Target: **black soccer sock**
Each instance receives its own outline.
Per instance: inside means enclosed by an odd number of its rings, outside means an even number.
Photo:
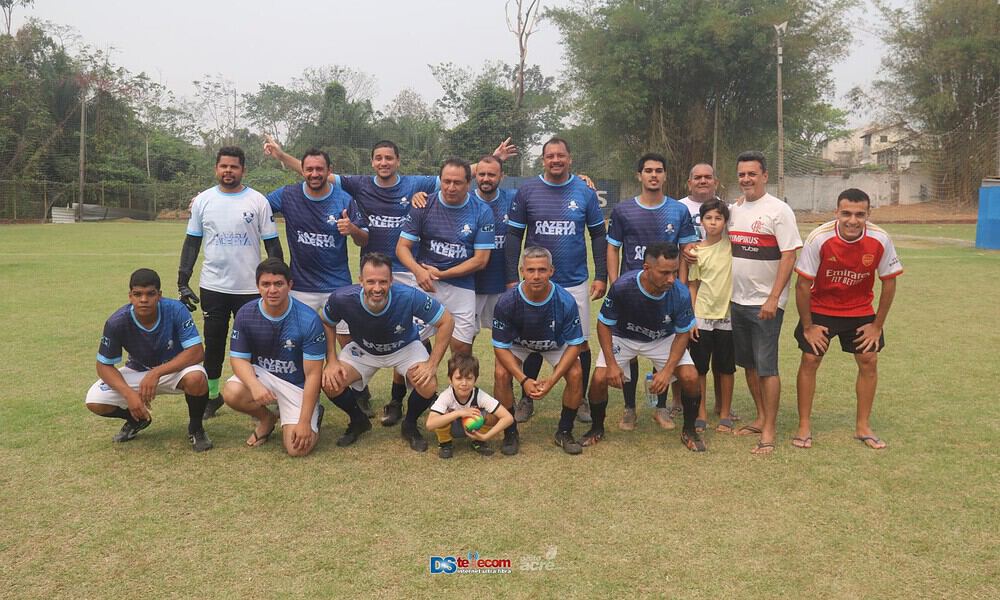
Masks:
[[[432,350],[432,346],[430,340],[426,340],[422,341],[423,348],[424,347],[428,354],[431,354]]]
[[[506,438],[511,435],[515,436],[519,435],[518,426],[516,419],[513,419],[511,425],[507,427],[504,431],[504,437]],[[513,408],[510,409],[511,414],[513,414]]]
[[[526,377],[537,380],[541,369],[543,358],[541,354],[537,353],[531,353],[523,362],[522,369]],[[522,396],[528,396],[526,395],[522,384]]]
[[[391,388],[391,403],[393,403],[401,405],[406,393],[406,383],[397,383],[393,382]]]
[[[668,397],[667,391],[657,395],[657,408],[666,408]]]
[[[591,361],[591,352],[589,349],[580,353],[579,357],[580,359],[582,370],[582,380],[583,397],[587,398],[587,391],[590,377]]]
[[[625,408],[636,409],[636,404],[637,382],[639,374],[638,361],[634,358],[629,364],[630,380],[623,383],[622,388]],[[590,407],[593,409],[593,405]]]
[[[681,398],[683,409],[683,421],[684,419],[683,431],[690,433],[695,433],[695,424],[700,405],[701,399],[700,394],[689,395],[682,393]]]
[[[562,406],[561,413],[558,425],[557,432],[563,432],[570,433],[572,432],[578,409]]]
[[[99,416],[107,418],[112,418],[125,420],[134,423],[138,422],[131,416],[131,413],[127,409],[121,408],[116,407],[111,413],[100,415]]]
[[[429,399],[422,396],[414,389],[409,396],[407,403],[407,409],[403,424],[407,428],[417,428],[417,418],[431,406],[438,394],[433,394]]]
[[[606,411],[608,404],[606,399],[604,402],[598,403],[591,401],[590,405],[592,421],[592,430],[596,430],[603,431],[606,417]]]
[[[367,418],[359,406],[357,400],[356,392],[352,388],[348,387],[339,395],[330,399],[333,404],[345,412],[349,417],[350,421],[349,425],[362,422],[367,422]]]
[[[184,394],[188,409],[189,417],[188,433],[192,434],[203,429],[203,417],[206,406],[209,400],[208,392],[206,394],[197,396],[189,394]]]

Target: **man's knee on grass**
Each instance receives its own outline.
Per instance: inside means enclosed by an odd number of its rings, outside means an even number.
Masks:
[[[208,381],[206,375],[200,371],[192,371],[184,376],[181,380],[178,387],[185,393],[194,396],[200,396],[208,394]]]

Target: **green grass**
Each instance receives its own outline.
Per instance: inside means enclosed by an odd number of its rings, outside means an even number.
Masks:
[[[891,447],[875,453],[853,440],[853,359],[837,352],[821,368],[814,417],[815,448],[800,452],[788,444],[796,423],[794,381],[798,355],[791,333],[796,317],[790,304],[782,340],[783,392],[778,451],[770,458],[750,456],[751,438],[708,433],[709,453],[697,456],[683,449],[675,434],[655,430],[648,409],[640,408],[640,426],[632,434],[617,431],[621,394],[612,390],[608,440],[578,457],[566,456],[550,442],[558,415],[558,396],[540,402],[538,415],[522,429],[521,455],[483,459],[460,445],[451,462],[408,450],[393,429],[378,428],[347,450],[332,443],[347,422],[339,410],[328,410],[323,439],[311,457],[290,460],[275,441],[255,451],[243,447],[250,421],[227,410],[206,425],[217,448],[196,456],[184,440],[185,408],[180,396],[158,398],[155,424],[128,445],[110,443],[119,423],[91,415],[82,405],[83,394],[95,378],[94,357],[103,321],[126,300],[128,274],[139,266],[155,267],[172,295],[183,223],[115,223],[68,226],[9,226],[0,228],[0,360],[5,367],[0,390],[0,520],[0,598],[210,597],[410,597],[482,595],[488,597],[776,597],[996,598],[998,570],[997,495],[1000,364],[998,254],[942,241],[938,238],[973,239],[975,226],[888,225],[889,232],[909,236],[898,244],[905,269],[889,321],[873,424]],[[430,555],[464,555],[470,551],[514,562],[510,575],[430,576]],[[739,375],[734,408],[752,417],[752,404]],[[475,346],[488,374],[493,360],[483,335]],[[388,374],[380,374],[374,387],[377,407],[388,393]]]

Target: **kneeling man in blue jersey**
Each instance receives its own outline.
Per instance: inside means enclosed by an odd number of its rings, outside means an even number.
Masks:
[[[681,440],[691,451],[705,451],[705,444],[696,430],[695,423],[700,404],[700,391],[697,371],[687,350],[691,330],[696,324],[688,288],[677,279],[679,264],[679,250],[676,244],[665,242],[656,242],[646,245],[642,269],[626,272],[613,284],[599,312],[597,329],[601,350],[591,383],[589,396],[593,421],[592,427],[580,440],[586,446],[596,444],[605,437],[604,424],[607,406],[609,384],[620,389],[631,375],[623,369],[634,358],[646,356],[658,370],[649,389],[656,394],[662,394],[676,377],[681,383],[684,420]]]
[[[328,337],[328,361],[323,373],[323,388],[334,404],[349,414],[350,422],[345,433],[337,442],[340,447],[349,445],[372,426],[358,406],[356,393],[361,391],[380,368],[391,368],[406,378],[406,385],[412,388],[400,433],[414,451],[425,452],[428,446],[417,425],[417,419],[436,399],[437,381],[436,371],[452,336],[454,320],[442,304],[419,289],[393,281],[392,260],[382,253],[368,253],[362,259],[360,276],[361,284],[341,288],[330,295],[322,314]],[[342,320],[348,324],[353,340],[335,357],[332,338],[336,323]],[[436,329],[433,348],[430,355],[420,341],[415,318]]]
[[[271,257],[261,262],[256,269],[256,280],[261,299],[245,304],[236,314],[230,344],[230,356],[233,375],[226,384],[223,395],[226,404],[235,410],[257,417],[257,426],[245,443],[252,448],[266,443],[280,418],[284,447],[290,456],[304,456],[310,453],[317,443],[323,410],[318,401],[323,365],[327,348],[327,338],[321,321],[313,308],[289,296],[293,282],[290,269],[281,259]],[[278,415],[270,411],[266,406],[277,403]]]
[[[102,417],[123,419],[125,423],[113,439],[116,443],[130,441],[143,429],[151,424],[150,406],[158,393],[173,394],[184,392],[189,414],[188,439],[195,451],[205,451],[213,447],[202,426],[202,418],[208,399],[208,387],[205,369],[200,364],[204,357],[202,340],[190,314],[180,301],[162,298],[159,276],[154,270],[142,268],[131,274],[129,285],[129,303],[117,310],[106,322],[97,355],[97,372],[100,378],[88,391],[85,402],[89,410]],[[129,351],[129,357],[124,367],[117,370],[114,365],[122,361],[122,349]]]
[[[513,405],[512,379],[516,378],[532,401],[539,400],[548,394],[561,377],[565,379],[561,414],[554,442],[569,454],[580,454],[583,448],[572,436],[573,424],[583,397],[583,373],[579,359],[580,349],[585,342],[576,301],[568,291],[550,280],[554,272],[551,252],[539,246],[528,246],[521,257],[520,271],[523,279],[518,285],[501,295],[494,310],[492,341],[496,358],[494,396],[510,411]],[[540,353],[545,361],[554,367],[550,378],[529,377],[522,369],[524,359],[533,352]],[[519,449],[519,436],[516,421],[506,429],[501,450],[504,455],[515,455]]]
[[[410,273],[397,273],[396,280],[419,288],[441,302],[452,315],[455,323],[451,344],[453,354],[471,354],[473,341],[479,328],[476,319],[475,274],[487,265],[492,250],[495,246],[494,235],[495,224],[491,208],[469,191],[472,176],[470,164],[458,158],[450,158],[443,163],[440,172],[440,191],[429,196],[425,206],[412,208],[406,219],[396,247],[396,255]]]

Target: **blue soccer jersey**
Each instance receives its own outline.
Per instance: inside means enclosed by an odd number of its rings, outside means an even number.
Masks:
[[[97,356],[97,362],[114,366],[123,360],[123,349],[129,352],[127,367],[137,371],[147,371],[170,361],[184,350],[202,341],[191,314],[179,301],[165,298],[159,301],[157,309],[157,320],[149,330],[143,327],[136,318],[131,304],[127,304],[119,309],[106,321]]]
[[[552,253],[555,270],[552,280],[564,287],[573,287],[586,282],[589,278],[585,229],[594,228],[592,234],[604,236],[604,219],[596,193],[578,178],[572,175],[564,184],[552,184],[539,177],[521,186],[511,207],[507,227],[525,230],[525,246],[542,246]],[[517,278],[509,270],[514,267],[508,265],[507,279],[512,282]]]
[[[443,270],[456,266],[472,257],[476,250],[492,250],[494,246],[494,217],[488,206],[472,194],[468,194],[464,202],[456,206],[446,204],[439,192],[429,197],[425,208],[413,208],[407,218],[400,236],[419,245],[413,253],[419,262]],[[449,284],[465,289],[473,290],[475,286],[475,273],[470,273],[460,277],[445,279]]]
[[[290,266],[295,290],[312,293],[321,292],[328,293],[337,288],[352,284],[347,252],[347,238],[338,232],[337,223],[346,209],[350,221],[359,228],[367,229],[367,221],[363,219],[351,197],[340,188],[332,187],[327,195],[321,198],[314,198],[306,193],[305,182],[283,187],[268,194],[267,198],[273,212],[283,214],[290,254]]]
[[[373,355],[386,355],[398,351],[420,337],[413,319],[418,319],[428,325],[434,325],[442,318],[445,309],[442,304],[422,291],[403,284],[393,283],[390,289],[386,306],[378,313],[372,313],[364,303],[363,292],[361,285],[354,285],[338,289],[330,295],[322,313],[323,320],[333,328],[340,319],[346,321],[350,329],[352,340]]]
[[[476,196],[490,208],[493,216],[494,226],[494,240],[495,248],[486,267],[482,270],[475,273],[475,290],[477,294],[498,294],[506,291],[505,258],[504,253],[508,216],[512,202],[517,194],[517,190],[507,189],[499,189],[495,198],[491,201],[483,200],[476,191]]]
[[[623,338],[645,342],[659,340],[674,334],[687,332],[695,326],[695,319],[688,288],[676,278],[673,286],[658,296],[654,296],[644,289],[640,281],[641,271],[629,271],[616,280],[610,289],[598,316],[600,322],[612,328],[613,335]]]
[[[362,257],[367,253],[380,252],[393,259],[392,270],[396,272],[406,271],[405,267],[399,262],[395,254],[396,245],[406,217],[410,210],[410,200],[413,194],[420,191],[430,194],[437,190],[439,186],[438,178],[433,176],[397,176],[397,183],[388,187],[381,187],[374,176],[343,176],[337,175],[336,184],[353,197],[362,216],[368,220],[369,242],[362,250]]]
[[[680,245],[697,242],[699,238],[687,207],[670,197],[665,197],[657,207],[645,207],[635,198],[620,203],[613,208],[608,233],[608,243],[620,249],[621,255],[621,272],[642,268],[643,258],[647,245],[656,242],[669,242]]]
[[[583,332],[576,302],[570,293],[557,284],[552,284],[552,289],[546,299],[540,302],[532,302],[523,295],[522,284],[505,292],[498,299],[494,312],[492,332],[492,345],[498,348],[510,348],[515,345],[534,351],[543,352],[560,348],[566,345],[580,345],[586,341]]]
[[[239,309],[234,320],[230,343],[230,356],[245,360],[302,389],[305,383],[303,360],[324,361],[326,354],[326,334],[319,317],[308,305],[289,297],[289,307],[281,317],[272,317],[264,312],[262,299],[255,302],[249,302]]]

